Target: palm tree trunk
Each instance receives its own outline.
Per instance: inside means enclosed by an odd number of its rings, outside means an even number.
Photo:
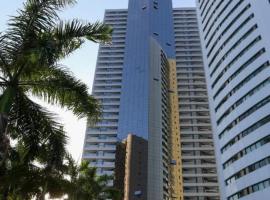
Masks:
[[[7,116],[4,114],[0,114],[0,179],[5,176],[6,170],[6,162],[8,155],[9,144],[9,140],[6,133],[7,125]],[[7,200],[8,198],[9,190],[6,186],[2,192],[0,199],[3,200]]]
[[[9,114],[12,106],[13,100],[14,99],[16,95],[16,91],[14,88],[10,87],[8,87],[3,93],[1,96],[0,103],[0,178],[3,174],[4,171],[5,173],[6,161],[8,157],[8,154],[10,146],[10,141],[7,133],[8,117],[8,112]],[[4,170],[3,172],[1,171]]]
[[[6,159],[7,159],[10,142],[6,133],[7,129],[7,124],[8,120],[7,115],[6,115],[2,113],[0,115],[0,168],[1,170],[3,166],[4,167]],[[0,170],[0,175],[1,177],[1,173],[2,174]]]
[[[10,142],[6,133],[7,125],[7,116],[4,114],[0,114],[0,177],[4,176],[5,175],[6,167],[6,161],[8,156],[9,144],[10,146],[9,142]]]
[[[9,156],[10,142],[7,132],[8,120],[8,114],[11,109],[12,103],[13,98],[15,97],[15,93],[13,89],[9,88],[4,91],[4,92],[1,97],[0,102],[0,180],[4,180],[3,179],[6,175],[7,168],[6,167],[8,156]],[[9,191],[9,186],[7,186],[3,188],[2,194],[0,194],[0,196],[1,200],[6,200],[8,199]]]

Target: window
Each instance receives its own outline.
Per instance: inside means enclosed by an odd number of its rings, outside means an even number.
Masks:
[[[221,148],[221,153],[223,153],[227,150],[233,145],[239,141],[243,138],[245,137],[256,130],[269,122],[270,122],[270,115],[267,116],[260,120],[255,123],[243,131],[241,132],[236,136],[232,139],[225,145]]]
[[[261,36],[259,36],[257,37],[244,48],[243,48],[241,52],[236,55],[229,64],[225,67],[227,71],[239,58],[240,58],[250,49],[258,42],[261,40]],[[212,77],[218,68],[220,66],[216,65],[218,66],[215,66],[211,72],[210,76]]]
[[[227,115],[228,115],[245,101],[255,94],[263,88],[270,83],[270,78],[268,78],[261,83],[251,90],[246,94],[242,97],[225,111],[223,115],[217,120],[217,124],[220,124]],[[260,72],[264,69],[269,66],[269,64],[268,62],[264,64],[259,68],[253,72],[252,72],[250,76],[254,77]],[[249,79],[249,77],[246,78]]]
[[[236,28],[230,36],[228,36],[224,43],[221,45],[225,45],[241,30],[253,17],[254,19],[254,14],[252,14],[244,20],[240,25],[240,26]],[[209,57],[212,53],[212,52],[220,39],[222,38],[222,34],[218,39],[219,40],[216,40],[212,47],[211,47],[209,52],[207,53],[207,57]]]
[[[270,164],[270,156],[268,157],[267,157],[259,161],[254,163],[243,169],[239,171],[229,178],[225,180],[225,184],[228,185],[238,179],[248,174],[253,172],[254,171],[263,167]]]
[[[154,4],[153,3],[154,9],[158,9],[158,2],[156,1],[153,2]]]
[[[265,50],[266,49],[262,48],[252,56],[241,66],[223,83],[220,87],[217,92],[219,93],[222,89],[223,89],[241,72],[248,66],[264,53],[265,53]],[[227,68],[225,67],[222,71],[217,77],[211,86],[213,89],[219,80],[223,75],[229,68]]]
[[[230,31],[230,27],[234,25],[233,24],[249,9],[252,6],[249,4],[244,8],[242,9],[236,17],[232,20],[231,21],[228,25],[228,26],[225,27],[223,31],[220,35],[217,40],[219,40],[226,34],[229,29]],[[212,40],[218,31],[222,26],[221,26],[226,20],[230,15],[227,15],[226,18],[224,18],[222,22],[213,33],[206,44],[206,47],[207,49],[210,44]],[[216,43],[213,43],[215,44],[211,47],[216,46]],[[240,2],[244,0],[242,0],[239,2],[242,3]]]
[[[257,25],[255,25],[251,28],[234,43],[228,51],[224,54],[222,58],[220,58],[215,67],[215,69],[217,65],[221,65],[221,64],[232,52],[234,50],[255,30],[257,29]],[[222,51],[225,46],[226,45],[222,45],[220,49],[216,51],[215,55],[213,57],[209,63],[209,67],[211,67],[213,63],[218,56]]]
[[[243,157],[247,154],[265,145],[266,144],[270,143],[270,135],[269,135],[265,137],[256,142],[240,151],[234,155],[228,160],[223,164],[223,169],[225,169],[233,163]]]
[[[234,120],[228,125],[227,126],[219,135],[220,140],[229,130],[230,130],[238,124],[244,119],[262,107],[270,102],[270,96],[268,96],[250,108]]]
[[[255,192],[262,190],[270,186],[270,179],[267,179],[263,181],[255,184],[249,187],[243,189],[234,194],[227,198],[227,200],[238,200],[238,199],[248,195]]]
[[[223,7],[223,8],[217,15],[213,21],[211,25],[208,30],[211,30],[218,18],[220,18],[220,17],[224,12],[229,5],[230,5],[233,0],[231,0],[224,6]],[[210,23],[209,23],[213,16],[220,7],[224,1],[220,1],[220,3],[215,7],[214,12],[213,10],[211,14],[208,18],[207,23],[206,21],[204,28],[203,26],[203,31],[204,33],[206,29]],[[202,20],[202,23],[204,23],[204,22],[206,18]]]
[[[240,0],[227,14],[223,19],[217,26],[217,27],[213,33],[210,38],[213,38],[214,36],[217,32],[228,19],[231,15],[232,17],[233,12],[244,2],[244,0]],[[233,1],[231,0],[230,2],[226,4],[226,5],[221,12],[222,13],[226,12],[225,11],[228,7]],[[206,40],[208,35],[209,35],[210,32],[213,27],[212,25],[208,30],[204,38]]]

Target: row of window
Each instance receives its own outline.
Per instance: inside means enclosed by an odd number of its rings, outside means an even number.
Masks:
[[[179,84],[178,89],[179,90],[183,89],[181,90],[191,89],[195,89],[199,90],[200,89],[205,90],[206,89],[206,85],[205,84],[195,85],[189,84],[183,85],[185,84]]]
[[[227,126],[226,127],[219,135],[219,138],[222,138],[225,134],[226,133],[238,124],[244,119],[249,116],[256,111],[262,107],[270,102],[270,96],[268,96],[250,108],[242,114],[239,116],[234,120]]]
[[[106,15],[110,15],[108,14],[115,15],[113,14],[117,15],[122,14],[126,14],[129,12],[126,10],[106,10]]]
[[[225,169],[231,165],[233,163],[246,155],[251,152],[269,143],[270,143],[270,135],[269,135],[265,137],[256,142],[251,145],[250,145],[237,153],[234,155],[228,160],[223,164],[223,169]]]
[[[239,106],[245,101],[261,90],[263,88],[270,83],[270,78],[268,78],[261,83],[251,90],[245,95],[242,97],[235,103],[225,111],[223,115],[219,118],[217,122],[218,124],[222,122],[222,120],[226,117],[234,110]],[[267,66],[269,66],[268,64]]]
[[[243,80],[232,89],[221,101],[215,109],[216,111],[219,110],[220,107],[234,94],[247,83],[253,78],[256,76],[265,69],[269,66],[269,61],[266,62],[260,66],[251,73]],[[219,122],[218,123],[219,125]]]
[[[222,38],[222,36],[226,34],[230,29],[238,20],[242,15],[244,15],[249,8],[250,10],[251,5],[249,4],[243,8],[236,17],[232,19],[230,23],[226,26],[220,35],[217,39],[216,41],[218,41]],[[222,24],[220,24],[212,34],[208,41],[207,40],[206,47],[208,47],[209,46],[213,39],[216,34],[222,26],[223,23],[227,21],[226,20],[232,15],[228,15],[223,19]],[[241,5],[239,4],[242,3],[243,0],[242,0],[236,5],[236,9],[237,8],[239,7],[237,5]],[[216,42],[215,42],[213,46],[212,47],[216,45]]]
[[[183,116],[180,120],[180,124],[190,124],[194,123],[195,125],[195,123],[202,124],[208,124],[209,126],[210,122],[210,119],[197,119],[183,118]]]
[[[270,115],[267,116],[253,124],[247,128],[243,131],[238,134],[227,143],[221,148],[221,153],[223,153],[227,150],[233,145],[239,141],[243,138],[245,137],[259,128],[266,124],[270,122]]]
[[[249,22],[253,17],[254,19],[254,14],[249,15],[237,28],[234,29],[234,30],[227,38],[223,44],[222,43],[221,47],[226,45],[230,40],[234,38],[234,36]],[[213,45],[210,49],[207,54],[207,57],[209,57],[212,53],[214,49],[218,43],[221,39],[223,35],[222,33],[219,38],[215,41]]]
[[[105,72],[109,72],[114,73],[114,72],[121,73],[122,72],[122,68],[117,67],[113,68],[103,67],[98,67],[97,66],[96,73],[98,72],[102,72],[100,74]]]
[[[200,10],[205,2],[205,0],[198,0],[198,1],[200,5]]]
[[[202,19],[202,24],[204,24],[204,23],[207,18],[207,17],[210,12],[209,11],[211,10],[213,6],[216,2],[216,0],[213,0],[211,4],[208,8],[203,18]],[[212,11],[210,17],[208,19],[208,23],[210,19],[216,11],[216,9]],[[223,2],[221,1],[220,1],[219,5]],[[204,27],[204,32],[205,30],[205,25]]]
[[[270,187],[270,179],[267,179],[263,181],[255,184],[246,188],[245,188],[238,192],[227,198],[227,200],[237,200],[245,196],[246,196],[255,192],[257,192],[266,188]]]
[[[107,13],[105,13],[105,16],[104,21],[105,21],[109,19],[114,19],[115,20],[120,19],[125,20],[126,19],[128,15],[107,15]]]
[[[118,47],[114,47],[110,45],[111,46],[106,45],[102,46],[101,44],[100,46],[100,51],[105,50],[111,51],[112,50],[124,50],[124,48]]]
[[[263,48],[262,48],[248,59],[247,60],[244,64],[243,64],[230,76],[229,76],[219,88],[214,96],[216,97],[227,85],[243,71],[253,62],[263,54],[265,53],[265,49]],[[212,88],[215,87],[215,86],[217,82],[215,82],[212,84]],[[219,81],[219,80],[223,74],[223,73],[220,74],[222,75],[215,80],[218,81]]]
[[[250,165],[247,167],[239,171],[229,178],[225,180],[225,184],[228,185],[238,179],[261,168],[265,166],[270,164],[270,156],[268,157],[267,157]]]
[[[89,131],[87,132],[96,131],[117,131],[117,127],[110,126],[112,127],[99,127],[89,128]]]
[[[102,78],[100,77],[104,78],[108,77],[115,78],[122,77],[122,73],[121,72],[116,74],[115,73],[113,74],[108,74],[110,73],[104,74],[96,74],[95,77],[99,77]]]
[[[258,42],[261,40],[261,36],[257,36],[256,38],[249,43],[246,47],[242,49],[240,53],[238,53],[224,69],[228,70],[234,63],[238,60],[251,48]],[[215,66],[211,72],[210,75],[212,77],[214,73],[215,73],[219,66]]]
[[[212,23],[211,24],[208,30],[211,30],[214,25],[219,18],[220,20],[220,17],[225,11],[230,4],[231,4],[232,0],[230,0],[223,8],[216,16]],[[211,13],[211,14],[205,24],[203,28],[204,33],[206,29],[210,23],[210,21],[215,13],[216,13],[224,1],[219,1],[219,3]],[[206,19],[205,17],[202,22],[203,24]]]
[[[166,194],[167,193],[167,189],[168,181],[167,182],[168,176],[168,171],[167,173],[169,158],[168,160],[169,155],[168,150],[168,134],[169,130],[168,113],[168,87],[168,78],[169,74],[168,69],[168,65],[166,57],[163,51],[161,51],[161,56],[160,54],[161,60],[161,74],[162,80],[161,78],[162,86],[162,112],[162,153],[163,165],[166,170],[167,171],[163,170],[163,184],[164,182],[163,190]]]
[[[215,68],[220,65],[221,65],[232,52],[234,50],[252,33],[257,29],[257,25],[255,25],[251,28],[238,39],[225,54],[221,57],[217,63],[214,68]],[[217,57],[217,55],[218,57],[225,46],[222,46],[215,54],[209,63],[209,67],[211,67],[211,66]]]
[[[215,150],[198,150],[191,149],[189,150],[182,150],[182,156],[183,158],[191,156],[203,156],[201,157],[208,156],[206,157],[211,156],[213,159],[215,154],[214,151]],[[195,173],[202,174],[212,174],[216,170],[216,166],[215,165],[211,165],[211,166],[192,166],[187,167],[183,166],[183,171],[195,171]],[[198,168],[202,169],[200,170],[202,171],[197,171]]]
[[[174,23],[175,26],[178,25],[190,26],[191,25],[197,25],[197,22],[195,21],[190,22],[182,20],[175,20]]]
[[[213,38],[218,31],[222,26],[228,19],[228,18],[232,16],[233,14],[237,9],[244,1],[245,0],[240,0],[227,14],[217,26],[217,28],[215,29],[210,37],[209,42],[210,43]],[[206,40],[215,23],[215,21],[210,28],[208,30],[205,36],[205,40]],[[233,1],[230,1],[223,9],[221,12],[221,13],[225,12],[225,11],[231,3]],[[231,27],[233,25],[234,21],[232,21],[231,23]],[[241,16],[240,14],[239,17]],[[227,31],[226,28],[225,30]],[[229,26],[228,27],[229,29]]]
[[[121,27],[119,26],[124,27],[127,25],[127,18],[108,18],[108,17],[104,19],[104,23],[105,23],[110,26],[111,26]]]
[[[222,98],[215,109],[216,110],[218,110],[228,99],[249,81],[255,76],[252,74],[251,74],[243,80],[237,85],[229,92],[227,93],[225,97]],[[260,37],[258,37],[252,42],[252,46],[251,45],[242,50],[229,64],[228,66],[232,66],[235,61],[236,63],[236,59],[237,60],[257,42],[261,40]],[[265,67],[264,64],[254,71],[255,72],[256,70],[257,74],[261,72],[262,70],[260,69],[267,67],[267,63]],[[244,65],[245,67],[247,66],[246,63],[250,64],[248,60]],[[264,53],[263,51],[259,53],[261,54]],[[214,100],[216,97],[215,95],[215,97]]]
[[[193,26],[189,26],[175,27],[174,28],[175,32],[176,30],[187,31],[197,31],[198,29],[197,25]]]
[[[201,49],[200,45],[198,44],[200,43],[196,44],[192,44],[189,42],[181,41],[183,42],[177,41],[175,41],[176,49],[177,50],[179,51],[180,50],[196,51],[200,51]]]
[[[207,1],[203,1],[200,7],[201,11],[202,10],[201,15],[202,16],[203,16],[206,10],[208,3],[209,5],[210,0],[205,0]],[[204,6],[202,5],[204,4],[204,2],[206,2]],[[202,9],[202,6],[204,7]]]
[[[176,32],[175,30],[175,35],[179,35],[177,34],[184,35],[191,35],[189,34],[193,35],[191,34],[198,35],[199,35],[199,31],[187,31],[177,30]]]
[[[182,70],[185,71],[197,71],[204,72],[203,67],[204,66],[198,66],[200,67],[196,66],[192,66],[188,67],[184,66],[177,66],[177,72],[182,71]],[[196,53],[200,54],[200,52],[198,52]]]

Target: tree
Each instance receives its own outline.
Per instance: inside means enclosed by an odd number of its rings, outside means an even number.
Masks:
[[[66,194],[68,194],[69,200],[83,200],[81,199],[90,200],[103,200],[107,199],[120,200],[121,198],[121,193],[117,190],[112,187],[108,187],[108,183],[113,180],[113,177],[106,175],[98,176],[96,172],[96,168],[91,168],[88,161],[83,161],[79,167],[75,164],[74,160],[70,157],[68,164],[68,172],[70,179],[70,186],[66,188]],[[65,185],[67,184],[62,184]]]
[[[66,136],[60,124],[55,121],[55,116],[33,101],[29,96],[34,96],[42,99],[48,103],[57,105],[67,108],[80,118],[87,117],[90,121],[94,122],[99,119],[100,110],[97,100],[88,94],[86,85],[74,77],[68,69],[60,65],[59,61],[68,56],[82,45],[86,39],[95,42],[106,42],[110,40],[112,30],[107,26],[98,22],[93,24],[82,22],[76,19],[69,21],[63,21],[59,18],[58,13],[68,6],[74,5],[76,0],[27,0],[24,4],[22,9],[18,10],[18,15],[10,18],[7,31],[0,33],[0,195],[0,199],[5,200],[10,192],[16,192],[11,183],[9,186],[3,180],[14,183],[11,173],[16,174],[24,170],[30,177],[23,176],[31,179],[32,174],[42,174],[46,177],[58,173],[62,165],[65,153]],[[34,191],[37,193],[46,193],[46,184],[41,191]],[[12,140],[16,145],[11,145]],[[24,189],[32,188],[28,186]]]

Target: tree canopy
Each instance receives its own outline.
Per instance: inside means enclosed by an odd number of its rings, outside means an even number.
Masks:
[[[50,104],[71,110],[78,118],[87,117],[90,122],[96,122],[100,116],[100,107],[98,101],[88,93],[88,87],[73,75],[68,68],[61,65],[60,61],[81,47],[86,40],[97,42],[110,42],[112,29],[104,24],[97,22],[93,23],[85,22],[75,19],[68,21],[60,20],[59,13],[64,9],[75,4],[76,0],[27,0],[17,12],[16,16],[12,16],[8,23],[8,29],[0,34],[0,196],[0,200],[12,199],[16,200],[37,198],[42,200],[47,193],[53,196],[67,194],[67,190],[72,191],[75,186],[76,190],[72,195],[78,199],[76,195],[83,195],[83,199],[103,199],[99,196],[90,197],[89,191],[92,186],[101,189],[102,194],[108,194],[112,188],[105,187],[108,177],[96,177],[95,169],[89,168],[89,163],[82,163],[81,168],[76,168],[66,150],[67,137],[61,124],[57,122],[55,114],[50,112],[32,100],[32,96],[37,97]],[[91,193],[100,190],[94,189]],[[69,170],[73,168],[73,174]],[[93,180],[91,184],[87,180]],[[70,177],[69,181],[66,177]]]

